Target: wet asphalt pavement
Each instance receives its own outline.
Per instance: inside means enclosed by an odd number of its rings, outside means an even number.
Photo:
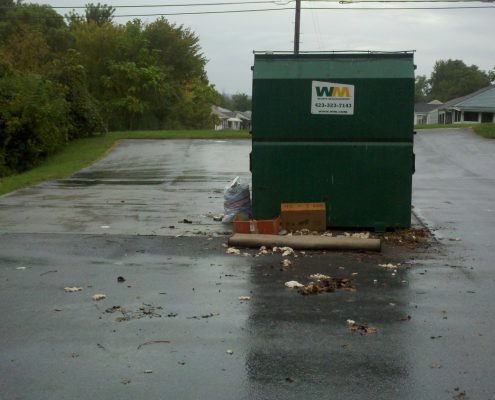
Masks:
[[[106,157],[68,180],[44,183],[0,198],[0,399],[136,399],[290,399],[294,398],[377,399],[495,399],[495,345],[493,341],[495,286],[494,260],[495,192],[495,141],[484,140],[465,130],[423,131],[416,136],[417,171],[414,180],[414,212],[435,234],[430,247],[417,249],[386,246],[381,254],[339,253],[299,253],[290,268],[281,268],[281,254],[256,257],[254,250],[240,256],[225,255],[225,228],[207,214],[222,212],[222,186],[237,174],[248,180],[249,141],[124,141]],[[288,279],[309,282],[307,276],[316,272],[353,279],[357,292],[341,291],[305,297],[283,286]],[[376,327],[379,332],[363,336],[348,329],[347,318]],[[396,275],[377,264],[401,262]],[[82,292],[64,293],[65,286],[82,286]],[[95,302],[90,297],[103,292],[108,298]],[[239,296],[251,296],[251,301],[239,301]],[[186,217],[192,224],[178,223]]]

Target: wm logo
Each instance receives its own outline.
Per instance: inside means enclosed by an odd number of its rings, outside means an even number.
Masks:
[[[315,89],[316,89],[316,93],[318,97],[350,97],[349,87],[336,87],[326,86],[322,87],[316,86]]]

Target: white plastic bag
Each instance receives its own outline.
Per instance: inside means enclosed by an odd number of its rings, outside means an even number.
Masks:
[[[251,206],[249,185],[241,183],[241,179],[237,176],[230,184],[225,187],[224,192],[224,209],[225,215],[222,220],[222,223],[231,223],[238,213],[243,219],[251,219],[252,215]]]

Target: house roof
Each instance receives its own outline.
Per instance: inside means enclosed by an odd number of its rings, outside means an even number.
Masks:
[[[436,109],[440,107],[442,104],[419,103],[418,103],[414,105],[414,112],[417,113],[427,113]]]
[[[450,100],[438,108],[442,109],[463,108],[461,109],[474,108],[478,109],[481,108],[495,108],[495,85],[490,85],[470,94]]]
[[[237,113],[224,108],[218,106],[212,105],[212,112],[222,119],[236,118]]]

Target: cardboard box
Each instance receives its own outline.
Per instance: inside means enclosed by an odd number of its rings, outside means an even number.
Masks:
[[[233,222],[233,229],[234,233],[261,234],[269,234],[278,235],[280,230],[280,217],[270,220],[243,220],[237,215]]]
[[[326,208],[325,203],[321,202],[322,203],[281,203],[281,219],[283,228],[289,231],[294,231],[304,229],[308,229],[311,231],[325,232],[326,228]]]

